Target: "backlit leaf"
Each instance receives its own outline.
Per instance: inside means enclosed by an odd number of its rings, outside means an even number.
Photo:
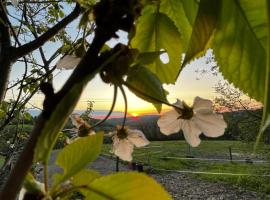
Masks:
[[[155,52],[165,50],[168,56],[168,59],[162,61],[158,59],[152,64],[147,66],[151,71],[157,75],[161,82],[166,83],[174,83],[177,77],[177,74],[180,67],[181,61],[182,47],[181,36],[179,33],[177,28],[172,20],[166,15],[162,13],[158,12],[152,7],[148,6],[143,13],[143,14],[139,19],[136,29],[136,34],[131,43],[133,48],[137,48],[141,52]]]
[[[188,44],[192,31],[192,27],[196,17],[198,8],[198,2],[195,0],[161,0],[160,7],[160,12],[167,15],[174,23],[178,30],[181,36],[181,42],[185,49],[187,48]]]
[[[206,0],[199,3],[204,8],[211,8],[211,10],[204,9],[205,12],[199,12],[195,23],[193,32],[194,37],[191,38],[190,47],[193,51],[191,54],[187,55],[186,62],[194,56],[199,56],[209,47],[213,48],[216,59],[220,66],[220,70],[225,78],[249,95],[251,97],[262,102],[264,98],[266,61],[265,43],[266,37],[266,25],[265,4],[261,1],[256,2],[244,1],[225,0],[221,1],[222,5],[220,6],[212,1]],[[195,33],[200,34],[205,37],[195,37]],[[221,9],[218,15],[215,15],[216,10]],[[195,43],[197,47],[193,49]],[[216,4],[216,8],[212,7]],[[211,17],[208,21],[207,17]],[[210,15],[207,14],[211,11]]]
[[[53,184],[54,186],[68,179],[72,176],[79,172],[81,170],[86,167],[86,165],[96,159],[100,152],[102,143],[103,141],[103,135],[102,133],[99,133],[85,137],[82,137],[78,139],[72,143],[66,146],[59,153],[56,160],[56,164],[62,168],[63,170],[63,174],[56,174],[54,177],[54,182]]]
[[[89,190],[83,190],[83,195],[85,195],[87,200],[93,199],[98,200],[139,200],[137,199],[144,200],[148,200],[152,199],[157,200],[170,200],[172,199],[168,193],[164,190],[162,186],[157,183],[154,179],[147,176],[141,173],[129,172],[131,173],[119,173],[110,175],[94,180],[89,186]]]
[[[127,83],[129,88],[134,94],[143,99],[153,104],[156,108],[158,112],[160,112],[162,106],[161,102],[167,102],[165,90],[163,89],[162,84],[155,74],[146,68],[140,65],[137,65],[130,68],[126,82]]]
[[[92,181],[94,181],[96,179],[101,177],[101,175],[97,172],[93,170],[85,169],[83,170],[82,170],[73,177],[71,181],[74,186],[83,186],[90,185]]]

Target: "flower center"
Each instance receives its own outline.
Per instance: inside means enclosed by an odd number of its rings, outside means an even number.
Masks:
[[[117,136],[119,139],[123,139],[127,138],[128,134],[126,129],[125,128],[121,128],[117,130]]]
[[[177,108],[176,111],[181,115],[177,118],[179,119],[183,119],[188,120],[192,118],[194,114],[193,109],[192,107],[189,107],[184,101],[182,102],[183,108],[178,110]]]
[[[88,136],[91,130],[91,126],[88,125],[84,123],[83,124],[79,126],[78,131],[78,135],[79,137],[83,137]]]

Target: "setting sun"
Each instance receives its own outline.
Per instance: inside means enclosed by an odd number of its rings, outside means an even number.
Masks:
[[[138,117],[140,115],[137,113],[131,113],[131,116],[134,117]]]

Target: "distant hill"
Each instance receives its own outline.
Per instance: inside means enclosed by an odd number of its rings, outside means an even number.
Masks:
[[[92,114],[93,118],[103,118],[107,115],[108,111],[109,110],[94,110]],[[29,109],[28,111],[31,115],[31,116],[35,117],[39,115],[41,112],[41,110],[37,109]],[[114,113],[113,111],[111,117],[114,118],[121,118],[125,115],[123,114],[125,113],[116,111]],[[76,113],[81,114],[86,111],[84,110],[76,110],[72,113]]]
[[[256,110],[243,110],[223,113],[224,118],[227,122],[228,126],[223,136],[218,138],[213,139],[230,140],[255,141],[260,124],[260,120],[259,118],[262,114],[262,109]],[[144,133],[149,140],[173,140],[184,139],[182,133],[177,133],[170,136],[166,136],[161,133],[157,125],[157,121],[160,115],[144,115],[137,117],[128,117],[126,120],[126,125],[133,129],[138,129],[144,132]],[[123,112],[113,112],[112,117],[94,129],[97,131],[102,130],[107,133],[115,130],[116,125],[121,125],[123,120]],[[95,124],[98,120],[104,118],[108,111],[104,110],[95,110],[93,113],[93,118],[95,119],[90,120],[90,124]],[[268,128],[265,135],[264,133],[264,139],[265,143],[270,143],[270,131]],[[28,110],[32,116],[37,116],[42,111],[35,109]],[[80,114],[84,112],[83,110],[77,110],[73,111]],[[202,134],[200,137],[206,139]],[[207,138],[208,139],[212,138]]]
[[[128,128],[141,130],[146,136],[149,140],[170,140],[183,139],[183,135],[178,133],[179,134],[174,134],[170,136],[166,136],[161,133],[158,126],[157,125],[157,120],[158,120],[160,116],[158,115],[143,115],[145,116],[133,117],[128,117],[126,120],[126,126],[130,126]],[[109,127],[113,130],[115,130],[116,125],[121,125],[123,120],[122,118],[111,118],[113,119],[108,119],[105,124],[100,127],[100,129],[105,128],[109,128]]]

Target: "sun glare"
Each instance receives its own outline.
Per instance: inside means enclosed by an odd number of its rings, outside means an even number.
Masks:
[[[131,113],[131,116],[134,117],[138,117],[139,116],[138,113]]]

